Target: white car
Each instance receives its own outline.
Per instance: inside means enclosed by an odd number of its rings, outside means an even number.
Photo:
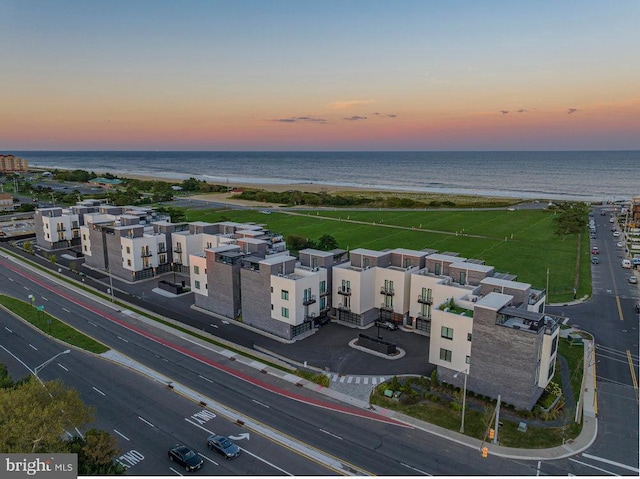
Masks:
[[[618,242],[617,243],[617,247],[623,247],[624,245],[625,244],[621,241],[620,241]]]
[[[619,231],[615,231],[614,233],[613,231],[613,236],[615,237],[619,237],[621,233]]]

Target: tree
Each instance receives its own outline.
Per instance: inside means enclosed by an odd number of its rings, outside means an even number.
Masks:
[[[329,251],[338,248],[338,243],[336,239],[332,235],[328,234],[323,234],[318,241],[318,249],[325,251]]]
[[[67,387],[59,380],[46,382],[44,387],[35,378],[30,379],[12,388],[3,390],[0,396],[0,450],[9,453],[68,452],[63,439],[65,430],[83,426],[93,420],[93,409],[84,405],[77,390]]]
[[[75,437],[68,442],[69,452],[78,453],[78,475],[107,475],[124,474],[126,470],[123,466],[115,461],[122,452],[118,446],[115,438],[105,431],[95,429],[91,429],[86,433],[84,438],[80,437]]]

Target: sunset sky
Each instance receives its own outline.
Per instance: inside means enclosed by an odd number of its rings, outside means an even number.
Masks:
[[[640,2],[636,0],[595,1],[387,0],[224,0],[171,1],[157,0],[0,0],[0,154],[18,150],[551,150],[640,149]]]

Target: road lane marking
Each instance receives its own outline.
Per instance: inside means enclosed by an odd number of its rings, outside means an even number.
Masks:
[[[168,468],[172,471],[177,475],[182,476],[183,476],[182,474],[173,468],[171,467]]]
[[[28,345],[33,349],[37,351],[38,349],[38,348],[31,344]]]
[[[155,428],[156,426],[143,418],[140,416],[138,416],[138,419],[142,421],[150,426]]]
[[[10,333],[14,332],[13,331],[7,327],[5,325],[5,329]]]
[[[604,469],[577,460],[572,458],[568,458],[568,460],[585,466],[590,467],[613,476],[620,476],[620,475]]]
[[[100,394],[104,396],[106,396],[106,394],[97,388],[96,387],[92,387],[92,389],[93,389]]]
[[[261,401],[258,401],[254,399],[252,401],[257,404],[266,408],[270,408],[270,406],[260,402]]]
[[[330,432],[323,429],[318,429],[322,432],[335,438],[342,440],[343,438]]]
[[[219,466],[219,463],[218,463],[206,456],[199,452],[198,451],[198,455],[202,458],[205,459],[213,464],[217,466]]]
[[[69,371],[68,368],[67,368],[61,364],[59,363],[57,363],[58,366],[64,370],[68,372]]]
[[[130,441],[130,439],[116,429],[115,428],[113,429],[115,433],[119,435],[123,438],[128,441]]]
[[[640,473],[640,469],[630,466],[614,461],[596,456],[591,455],[586,453],[582,453],[582,456],[586,458],[595,460],[620,467],[629,470],[633,472]]]
[[[638,384],[634,366],[632,358],[631,353],[628,349],[626,352],[627,353],[628,363],[629,365],[632,382],[636,399],[638,401],[639,397],[638,396]]]
[[[540,471],[541,461],[538,461],[537,466],[537,471],[536,476],[539,476],[540,475]]]
[[[129,341],[124,338],[123,338],[119,336],[116,337],[124,342],[128,343]]]
[[[418,472],[424,475],[428,476],[432,476],[432,475],[426,472],[414,467],[407,464],[401,462],[400,464],[408,468]]]
[[[69,313],[71,313],[71,311],[63,307],[62,309],[66,312]]]
[[[199,375],[200,378],[213,384],[214,382],[214,381],[208,378],[201,375]]]
[[[623,322],[624,318],[622,311],[620,300],[619,296],[616,295],[616,301],[619,315],[619,319]]]

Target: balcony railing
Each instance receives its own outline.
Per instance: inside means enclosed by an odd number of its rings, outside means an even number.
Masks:
[[[431,321],[432,318],[429,315],[420,313],[416,317],[417,319],[425,321]]]
[[[323,290],[325,291],[321,291],[320,294],[321,297],[326,296],[328,296],[330,294],[328,290]]]
[[[314,320],[316,316],[316,313],[314,312],[312,312],[304,316],[304,321],[307,322]]]
[[[158,245],[158,253],[166,253],[167,251],[165,246],[164,245],[160,245],[159,247]]]
[[[419,295],[418,298],[418,303],[426,304],[428,305],[432,305],[433,303],[433,297],[431,296],[425,296]]]
[[[347,311],[347,312],[351,311],[350,308],[351,307],[346,306],[341,303],[339,303],[337,309],[343,311]]]
[[[303,298],[303,305],[306,306],[313,304],[316,302],[316,297],[315,295],[311,295]]]
[[[154,254],[149,250],[142,250],[141,253],[141,258],[150,257]]]
[[[380,293],[387,296],[393,296],[394,294],[394,288],[384,287],[385,286],[381,287]]]
[[[183,251],[180,245],[176,246],[173,250],[173,252],[178,253],[182,253]]]
[[[394,306],[390,305],[384,303],[381,303],[379,310],[389,311],[393,312],[393,307]]]
[[[351,288],[349,287],[340,287],[338,290],[338,294],[349,296],[351,295]]]

